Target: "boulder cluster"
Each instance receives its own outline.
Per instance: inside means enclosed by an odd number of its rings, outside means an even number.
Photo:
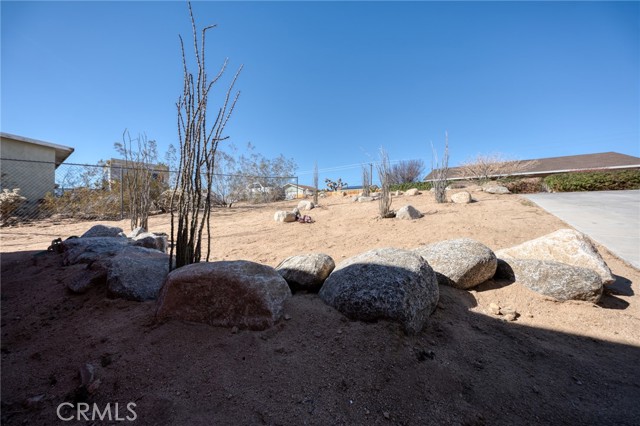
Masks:
[[[559,300],[583,300],[595,303],[601,298],[604,285],[615,281],[610,270],[589,239],[577,230],[564,229],[517,246],[495,252],[480,242],[467,238],[448,240],[421,246],[414,249],[382,248],[368,251],[344,260],[337,265],[329,255],[321,253],[302,254],[286,258],[276,268],[249,261],[223,261],[192,264],[169,272],[169,256],[157,246],[166,247],[166,236],[138,231],[124,237],[120,229],[98,225],[79,238],[68,239],[64,244],[63,260],[71,269],[67,285],[72,292],[84,292],[91,286],[101,282],[106,284],[110,295],[140,301],[157,299],[157,318],[185,320],[232,328],[261,330],[270,327],[283,316],[285,302],[296,292],[317,292],[320,299],[350,319],[364,321],[390,320],[399,323],[407,334],[419,333],[438,304],[440,284],[467,291],[491,279],[504,279],[516,282],[540,294]],[[517,314],[505,308],[495,308],[496,313],[515,320]],[[163,245],[155,241],[153,247],[145,247],[155,239],[163,239]]]

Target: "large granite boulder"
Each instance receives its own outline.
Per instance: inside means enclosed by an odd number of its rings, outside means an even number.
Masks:
[[[510,248],[497,251],[495,255],[502,259],[522,259],[545,260],[559,262],[569,265],[590,269],[599,274],[604,284],[612,284],[615,280],[611,271],[589,238],[581,232],[571,229],[562,229],[555,232]]]
[[[492,194],[508,194],[510,193],[509,189],[504,186],[500,185],[496,185],[492,186],[487,186],[483,187],[483,191]]]
[[[274,268],[256,263],[242,260],[191,264],[172,271],[169,275],[158,299],[157,319],[177,319],[198,322],[216,326],[246,328],[256,330],[262,330],[272,326],[282,315],[284,303],[292,294],[286,281]]]
[[[126,238],[100,237],[85,237],[69,239],[63,242],[64,247],[63,264],[70,265],[80,263],[85,263],[87,264],[113,257],[125,248],[131,245],[131,241]]]
[[[583,300],[597,303],[603,293],[603,283],[601,278],[594,270],[573,266],[558,262],[546,260],[500,259],[496,277],[510,279],[540,294],[554,298],[561,301],[572,300]]]
[[[436,273],[440,284],[447,285],[461,289],[468,289],[476,286],[494,277],[497,265],[496,255],[491,250],[480,242],[467,238],[444,241],[419,247],[413,250],[418,254],[425,258]]]
[[[169,256],[159,250],[135,246],[125,248],[109,260],[107,271],[107,286],[109,295],[129,300],[140,301],[153,300],[157,299],[159,293],[169,272]]]
[[[284,211],[277,211],[274,215],[274,220],[277,222],[283,222],[287,223],[296,221],[296,213],[292,212]]]
[[[117,227],[99,224],[92,227],[81,236],[81,238],[104,237],[120,237],[123,232],[122,228]]]
[[[405,192],[405,195],[410,196],[415,196],[420,194],[420,191],[416,188],[411,188]]]
[[[366,321],[385,319],[399,322],[407,334],[418,333],[423,327],[428,317],[434,310],[439,299],[439,290],[436,277],[432,269],[422,257],[410,251],[392,248],[383,248],[369,251],[345,260],[338,265],[324,283],[319,293],[323,301],[351,319]]]
[[[302,200],[298,203],[297,207],[299,211],[308,210],[315,208],[315,206],[313,202],[308,200]]]
[[[453,203],[460,204],[466,204],[471,203],[472,199],[471,195],[469,192],[465,191],[461,191],[451,195],[451,200]]]
[[[414,207],[410,205],[408,205],[400,208],[396,213],[396,218],[401,219],[409,220],[418,219],[424,215]]]
[[[284,260],[275,268],[278,272],[288,283],[292,291],[296,291],[300,290],[313,292],[318,291],[326,279],[335,267],[335,261],[328,255],[320,253],[312,253],[314,254],[295,255]]]

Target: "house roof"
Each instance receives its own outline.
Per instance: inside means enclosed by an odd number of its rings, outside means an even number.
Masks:
[[[315,188],[310,186],[298,184],[290,183],[288,183],[284,185],[284,188],[289,187],[296,187],[300,189],[305,190],[315,191]]]
[[[529,165],[523,170],[513,173],[514,176],[520,176],[557,173],[609,169],[640,168],[640,158],[633,156],[612,152],[566,156],[527,160],[521,161]],[[449,169],[449,179],[460,179],[465,178],[462,167],[454,167]],[[427,181],[432,180],[433,171],[424,179]]]
[[[55,150],[55,161],[56,167],[62,163],[74,152],[74,148],[48,142],[25,137],[11,134],[3,132],[0,132],[0,137],[4,139],[8,139],[25,143],[27,143],[45,147],[52,148]]]

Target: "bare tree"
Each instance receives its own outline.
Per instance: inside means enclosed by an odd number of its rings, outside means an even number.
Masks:
[[[398,184],[415,182],[419,180],[424,170],[424,161],[417,159],[413,160],[403,160],[396,163],[391,166],[390,174],[391,184]]]
[[[362,178],[363,196],[369,196],[370,194],[370,189],[371,179],[370,172],[368,166],[369,165],[363,165],[362,168]]]
[[[148,230],[148,218],[152,203],[151,193],[154,182],[154,171],[157,177],[159,172],[153,170],[157,161],[157,146],[155,140],[148,140],[146,134],[141,134],[136,138],[132,140],[129,130],[124,130],[122,138],[122,143],[118,142],[113,145],[124,160],[124,167],[120,167],[120,183],[126,191],[130,216],[130,225],[132,230],[138,227]]]
[[[228,59],[226,59],[215,77],[210,82],[206,71],[205,56],[206,32],[216,26],[207,26],[201,32],[200,45],[195,21],[190,1],[188,6],[192,29],[194,54],[197,67],[196,77],[189,71],[187,57],[182,37],[180,37],[183,71],[183,91],[176,104],[180,145],[180,160],[175,188],[172,194],[171,206],[175,203],[177,213],[171,208],[171,238],[172,242],[170,255],[173,256],[175,244],[175,266],[179,267],[200,261],[203,254],[203,232],[206,228],[206,260],[209,260],[211,252],[211,234],[210,223],[211,199],[216,151],[220,142],[228,138],[223,133],[237,102],[240,92],[232,96],[233,89],[243,66],[238,69],[231,82],[221,105],[213,115],[215,121],[209,127],[207,110],[210,91],[223,75],[227,67]]]
[[[445,145],[443,155],[441,159],[438,158],[438,154],[432,142],[431,144],[432,152],[432,165],[431,163],[433,181],[432,181],[435,194],[435,199],[437,203],[446,203],[446,188],[448,184],[448,174],[449,170],[448,165],[449,156],[448,145],[448,133],[445,131]]]
[[[530,169],[536,165],[538,161],[532,160],[525,161],[509,159],[501,153],[494,153],[492,154],[481,154],[472,159],[466,161],[460,167],[465,178],[470,179],[477,179],[482,181],[486,181],[494,178],[507,177]]]
[[[380,161],[376,165],[381,185],[380,189],[379,208],[379,213],[381,218],[388,218],[395,217],[395,213],[391,209],[392,198],[390,191],[390,177],[391,171],[390,164],[387,152],[382,147],[380,150]]]
[[[318,203],[319,181],[318,183],[318,167],[317,160],[314,164],[314,168],[313,177],[314,188],[313,201],[314,205],[317,205]]]

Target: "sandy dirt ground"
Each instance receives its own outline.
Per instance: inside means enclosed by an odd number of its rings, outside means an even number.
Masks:
[[[86,421],[60,421],[56,415],[57,406],[66,401],[87,401],[102,408],[119,403],[121,417],[127,416],[126,403],[135,402],[136,420],[111,422],[158,425],[290,425],[559,424],[640,424],[640,272],[597,246],[617,279],[598,304],[583,302],[556,302],[514,283],[490,281],[468,292],[442,286],[440,304],[423,331],[416,336],[405,336],[398,325],[389,322],[365,323],[349,321],[312,294],[296,294],[286,304],[287,319],[267,331],[238,331],[176,321],[157,323],[154,319],[155,304],[109,299],[100,287],[82,295],[71,295],[61,283],[66,273],[59,255],[44,251],[54,238],[83,234],[93,224],[62,221],[0,229],[2,336],[2,424],[92,424]],[[415,221],[377,218],[377,203],[352,203],[350,197],[327,197],[309,213],[316,223],[275,223],[273,212],[294,207],[297,201],[214,210],[212,260],[247,259],[274,266],[290,255],[322,251],[338,261],[377,247],[414,248],[427,243],[462,237],[474,238],[497,251],[569,226],[517,195],[494,195],[475,192],[472,205],[436,204],[431,193],[394,198],[392,209],[411,204],[426,215]],[[89,396],[79,394],[79,368],[88,363],[94,366],[99,383]],[[518,320],[509,323],[489,313],[489,303],[516,308]],[[170,232],[169,215],[151,217],[150,231]],[[128,221],[102,223],[128,228]]]

